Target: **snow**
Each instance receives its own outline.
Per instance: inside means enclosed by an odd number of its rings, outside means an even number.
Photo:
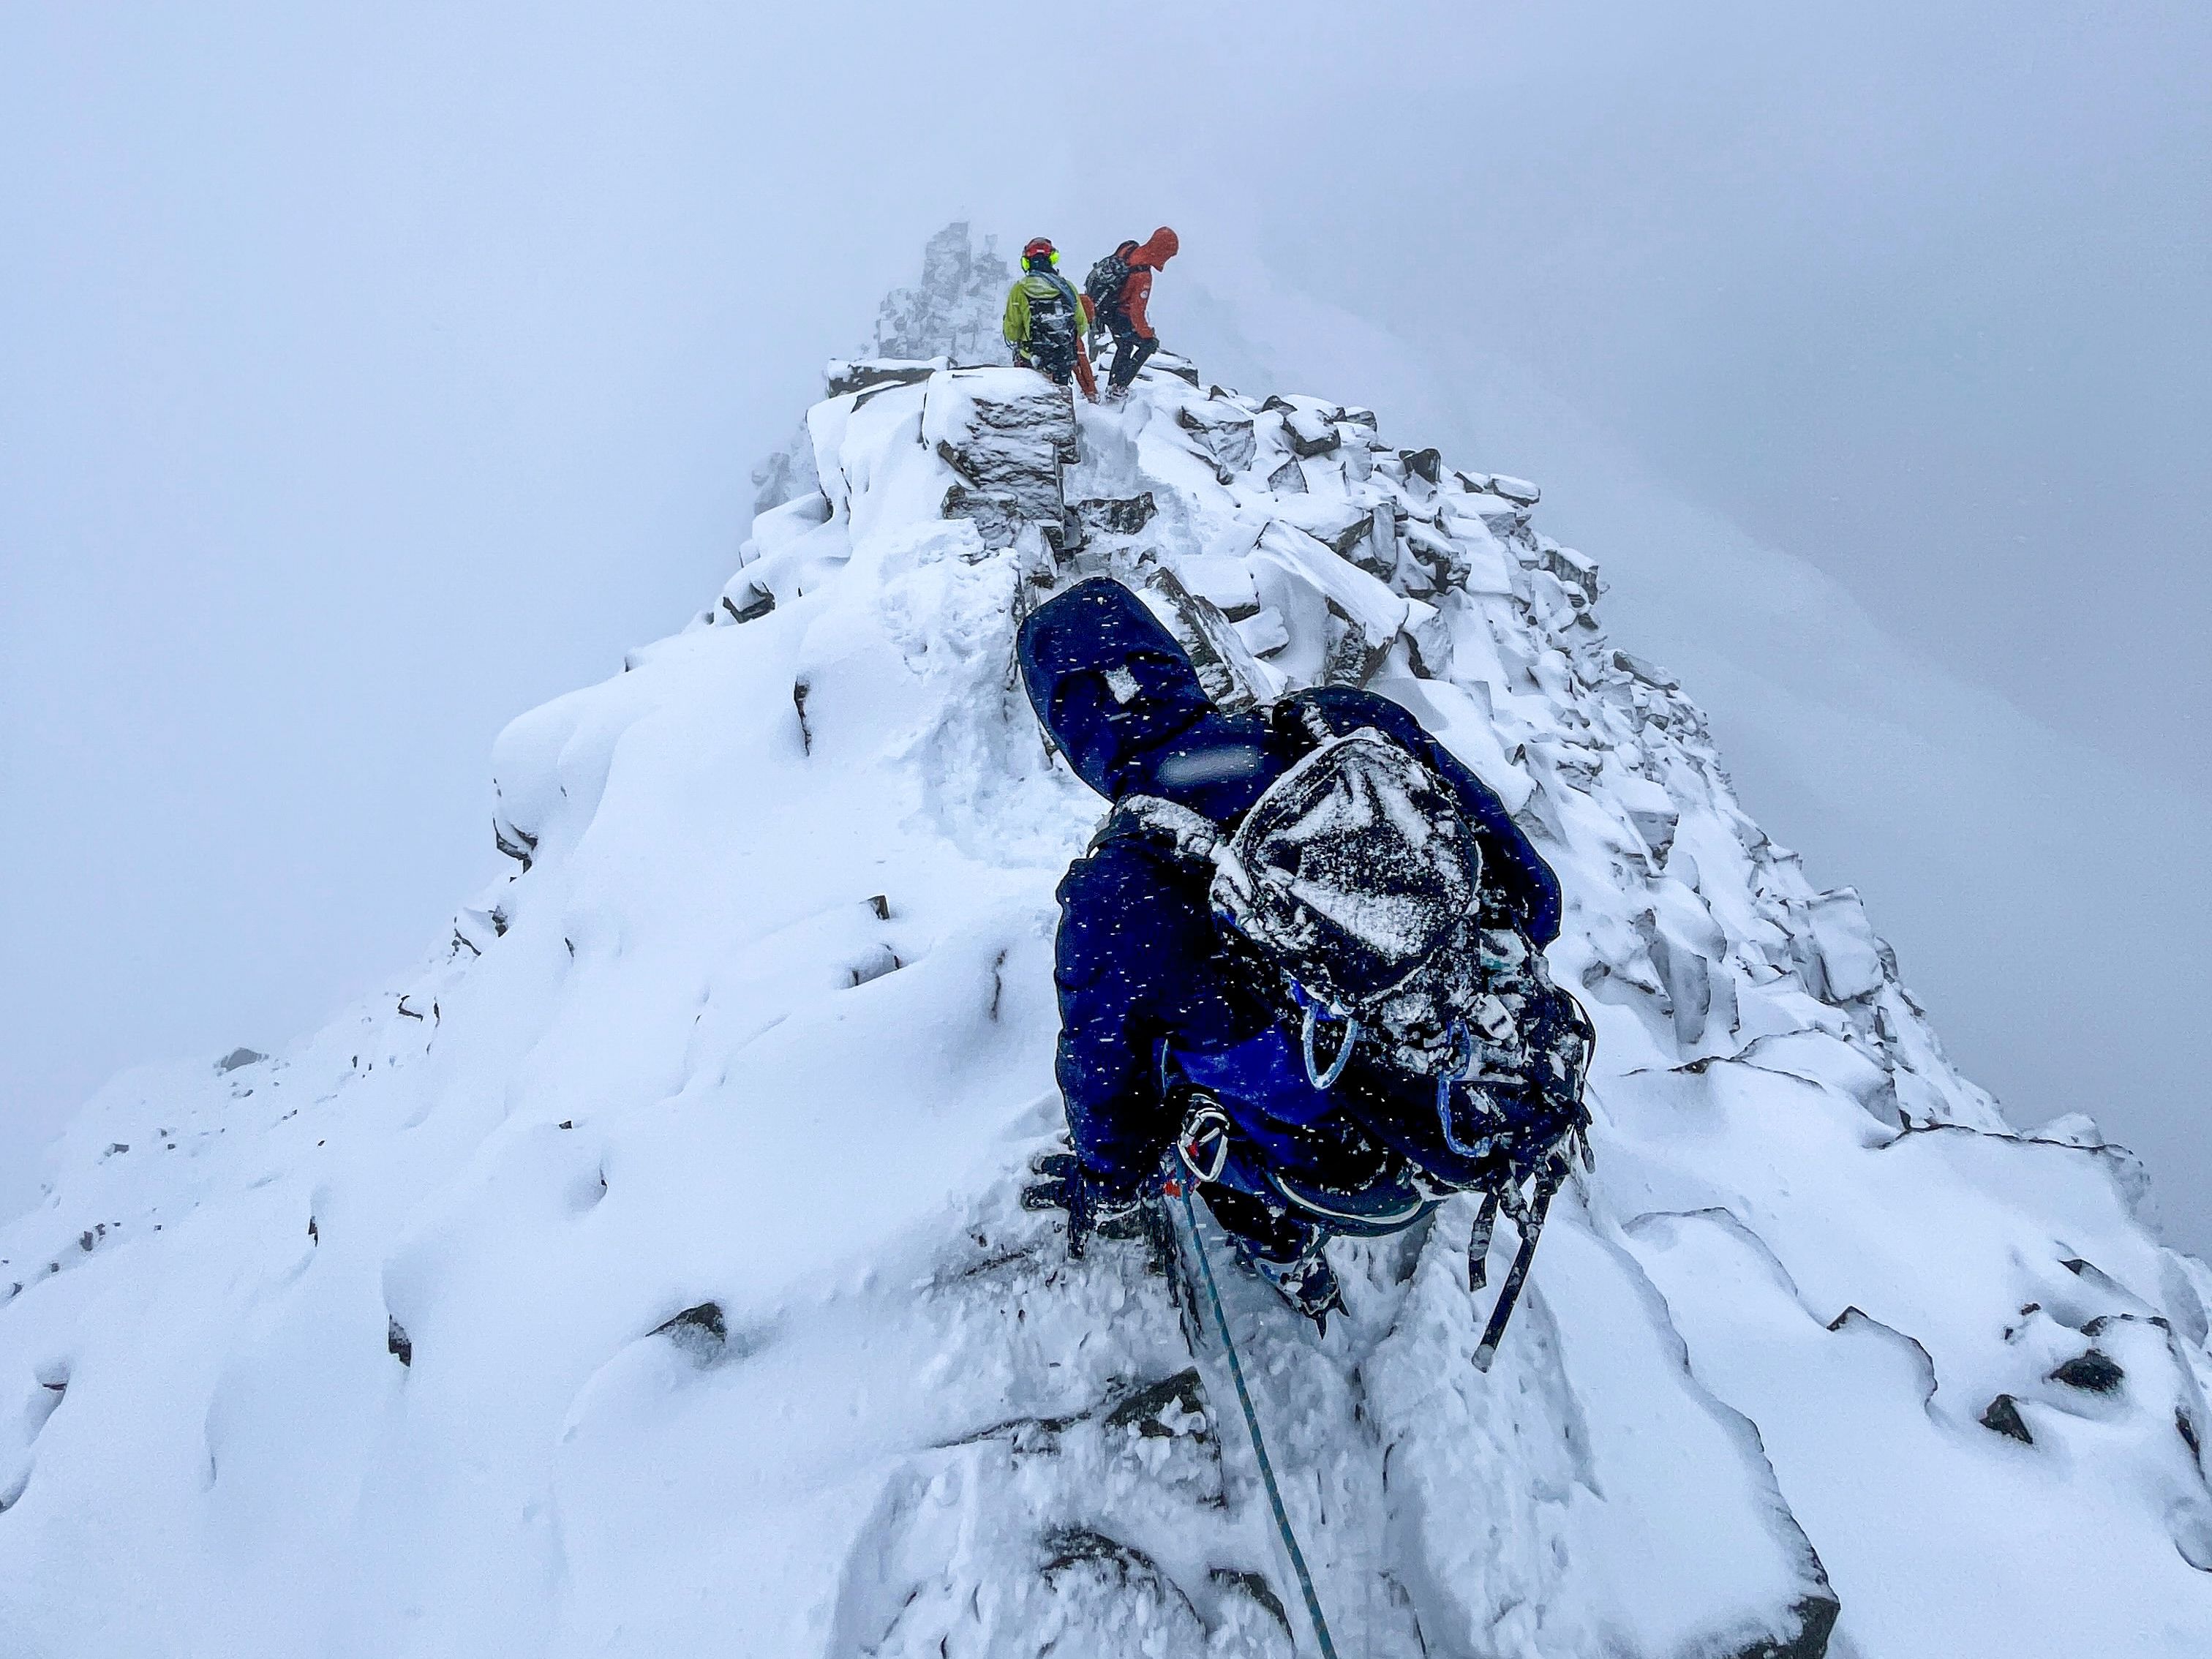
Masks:
[[[1480,473],[1438,487],[1319,398],[1268,411],[1148,372],[1125,407],[1075,410],[1073,464],[1034,376],[924,365],[819,404],[718,605],[610,678],[518,719],[494,748],[500,839],[530,864],[467,901],[416,975],[269,1058],[127,1073],[89,1103],[58,1151],[53,1199],[0,1234],[0,1643],[9,1656],[1278,1654],[1311,1650],[1215,1344],[1197,1339],[1143,1241],[1066,1260],[1057,1220],[1018,1206],[1029,1161],[1054,1145],[1052,890],[1102,806],[1045,749],[1012,672],[1012,630],[1075,501],[1155,498],[1140,529],[1095,535],[1079,558],[1138,578],[1156,567],[1226,611],[1274,689],[1334,674],[1400,698],[1498,791],[1562,875],[1568,918],[1550,965],[1596,1020],[1595,1174],[1561,1196],[1495,1368],[1470,1365],[1488,1302],[1466,1290],[1467,1203],[1401,1238],[1334,1247],[1351,1308],[1324,1340],[1225,1270],[1230,1317],[1340,1651],[1515,1655],[1818,1653],[1867,1658],[2212,1651],[2212,1504],[2202,1474],[2209,1273],[2144,1229],[2142,1172],[2083,1121],[2023,1139],[1948,1062],[1852,891],[1818,892],[1739,808],[1697,708],[1668,676],[1608,642],[1566,552],[1528,528],[1534,488]],[[956,507],[956,484],[1012,501],[1006,541]],[[1288,438],[1341,437],[1276,493]],[[2007,1397],[2030,1442],[1984,1424]]]

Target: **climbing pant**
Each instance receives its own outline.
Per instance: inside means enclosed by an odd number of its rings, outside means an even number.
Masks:
[[[1237,1243],[1252,1254],[1275,1261],[1288,1261],[1310,1252],[1326,1235],[1322,1228],[1294,1214],[1273,1212],[1260,1198],[1217,1183],[1206,1182],[1197,1188],[1218,1223]]]
[[[1109,387],[1124,391],[1133,383],[1144,362],[1159,349],[1158,337],[1139,337],[1131,332],[1118,332],[1115,334],[1115,353],[1109,375]]]

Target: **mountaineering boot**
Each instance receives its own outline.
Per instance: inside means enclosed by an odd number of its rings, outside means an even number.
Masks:
[[[1032,1174],[1041,1178],[1026,1184],[1021,1196],[1022,1207],[1034,1212],[1060,1207],[1068,1212],[1068,1253],[1080,1259],[1091,1236],[1120,1241],[1138,1238],[1146,1235],[1146,1221],[1141,1196],[1104,1193],[1084,1174],[1075,1156],[1066,1152],[1048,1152],[1032,1160]]]
[[[1249,1258],[1252,1267],[1291,1307],[1315,1323],[1318,1334],[1326,1336],[1328,1314],[1344,1310],[1340,1285],[1324,1255],[1317,1251],[1284,1261],[1254,1254]]]

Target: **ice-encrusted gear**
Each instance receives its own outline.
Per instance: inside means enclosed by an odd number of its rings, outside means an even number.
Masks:
[[[1240,1243],[1240,1247],[1255,1272],[1302,1316],[1312,1321],[1320,1334],[1326,1335],[1328,1315],[1345,1310],[1340,1283],[1319,1246],[1287,1261],[1279,1261],[1258,1253]]]
[[[1364,729],[1322,743],[1276,781],[1246,815],[1234,836],[1216,851],[1212,897],[1217,913],[1282,966],[1310,995],[1340,1013],[1355,1015],[1402,988],[1440,950],[1450,945],[1480,891],[1481,854],[1443,786],[1413,755],[1377,731]]]
[[[1216,1097],[1202,1091],[1188,1091],[1187,1109],[1182,1127],[1176,1141],[1176,1152],[1191,1177],[1203,1183],[1218,1179],[1226,1164],[1230,1151],[1231,1120]]]

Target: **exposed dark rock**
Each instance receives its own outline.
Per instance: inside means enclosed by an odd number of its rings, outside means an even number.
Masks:
[[[1079,521],[1092,532],[1133,536],[1141,532],[1157,513],[1157,504],[1151,491],[1133,497],[1085,500],[1077,503],[1073,510]]]
[[[1279,495],[1308,493],[1304,472],[1296,459],[1285,460],[1268,477],[1267,483],[1271,492]]]
[[[266,1054],[242,1046],[230,1052],[216,1063],[216,1069],[218,1074],[225,1074],[245,1066],[260,1062],[269,1058]]]
[[[1679,689],[1680,680],[1647,660],[1624,651],[1614,650],[1611,660],[1614,667],[1635,678],[1657,689],[1669,690]]]
[[[1042,1540],[1048,1558],[1040,1570],[1048,1581],[1074,1568],[1088,1565],[1103,1566],[1121,1587],[1142,1586],[1160,1593],[1170,1591],[1180,1600],[1182,1595],[1149,1554],[1137,1548],[1086,1527],[1054,1528]]]
[[[1177,412],[1177,423],[1197,438],[1204,453],[1213,462],[1218,474],[1223,480],[1250,465],[1256,456],[1256,441],[1253,419],[1238,410],[1224,413],[1185,407]]]
[[[1381,666],[1389,653],[1389,641],[1378,647],[1370,645],[1364,630],[1330,601],[1329,641],[1320,679],[1324,684],[1364,687]]]
[[[1279,1623],[1287,1638],[1296,1639],[1285,1607],[1265,1577],[1256,1571],[1215,1566],[1208,1570],[1208,1581],[1224,1593],[1241,1595],[1257,1604]]]
[[[1336,450],[1343,441],[1334,422],[1318,411],[1293,410],[1284,416],[1285,435],[1294,454],[1302,459],[1311,459]]]
[[[1010,493],[976,489],[958,482],[949,488],[939,513],[946,520],[966,519],[975,525],[984,548],[996,550],[1011,545],[1017,538],[1021,520],[1017,505]]]
[[[2172,1322],[2161,1315],[2142,1315],[2122,1312],[2094,1316],[2081,1327],[2081,1334],[2094,1339],[2111,1325],[2136,1322],[2143,1323],[2171,1334]]]
[[[728,1333],[724,1314],[718,1303],[708,1301],[684,1310],[655,1328],[653,1334],[665,1335],[702,1365],[721,1357],[727,1345]]]
[[[826,371],[829,394],[834,398],[891,386],[915,384],[928,378],[937,366],[928,362],[879,358],[832,362]]]
[[[1061,468],[1073,455],[1077,435],[1068,394],[1039,375],[1031,389],[977,395],[968,401],[955,438],[939,440],[935,452],[972,492],[993,499],[1017,522],[1036,523],[1052,541],[1062,539],[1066,517]],[[970,498],[948,494],[944,515],[975,517],[981,526],[986,509],[964,506]]]
[[[407,1332],[394,1317],[388,1317],[387,1339],[387,1352],[398,1358],[403,1366],[411,1367],[413,1344]]]
[[[1399,531],[1395,514],[1386,502],[1374,507],[1363,533],[1355,534],[1340,551],[1353,563],[1387,582],[1394,582],[1399,568]]]
[[[2000,1393],[1992,1401],[1979,1419],[1984,1427],[2026,1444],[2034,1444],[2033,1438],[2019,1410],[2017,1402],[2011,1394]]]
[[[720,604],[737,623],[747,623],[771,613],[775,608],[776,601],[774,594],[761,588],[749,582],[744,589],[742,604],[725,594]]]
[[[1419,477],[1432,485],[1441,483],[1442,465],[1439,452],[1432,447],[1413,451],[1401,451],[1401,457],[1409,475]]]
[[[2061,1364],[2049,1374],[2049,1379],[2075,1389],[2100,1394],[2117,1392],[2124,1380],[2124,1370],[2100,1350],[2093,1348]]]
[[[1334,517],[1308,528],[1308,532],[1340,556],[1349,557],[1371,535],[1374,520],[1370,512],[1346,507],[1340,518]],[[1390,511],[1386,504],[1381,510],[1387,516]]]
[[[525,873],[532,868],[534,850],[538,843],[537,836],[495,817],[494,822],[495,848],[502,854],[520,861]]]
[[[1830,1592],[1802,1597],[1790,1610],[1796,1623],[1796,1634],[1778,1641],[1762,1640],[1728,1656],[1728,1659],[1824,1659],[1840,1609],[1840,1601]]]
[[[1151,1438],[1173,1437],[1186,1431],[1160,1420],[1171,1405],[1182,1414],[1200,1417],[1202,1424],[1193,1432],[1199,1437],[1206,1437],[1210,1419],[1201,1380],[1196,1368],[1189,1368],[1145,1387],[1120,1401],[1109,1413],[1104,1422],[1109,1430],[1122,1431],[1133,1425],[1141,1437]]]
[[[1207,697],[1225,712],[1235,713],[1252,705],[1255,693],[1234,665],[1242,653],[1242,642],[1220,610],[1202,597],[1192,593],[1172,571],[1161,565],[1147,575],[1146,586],[1166,600],[1170,611],[1165,623],[1189,658]]]

